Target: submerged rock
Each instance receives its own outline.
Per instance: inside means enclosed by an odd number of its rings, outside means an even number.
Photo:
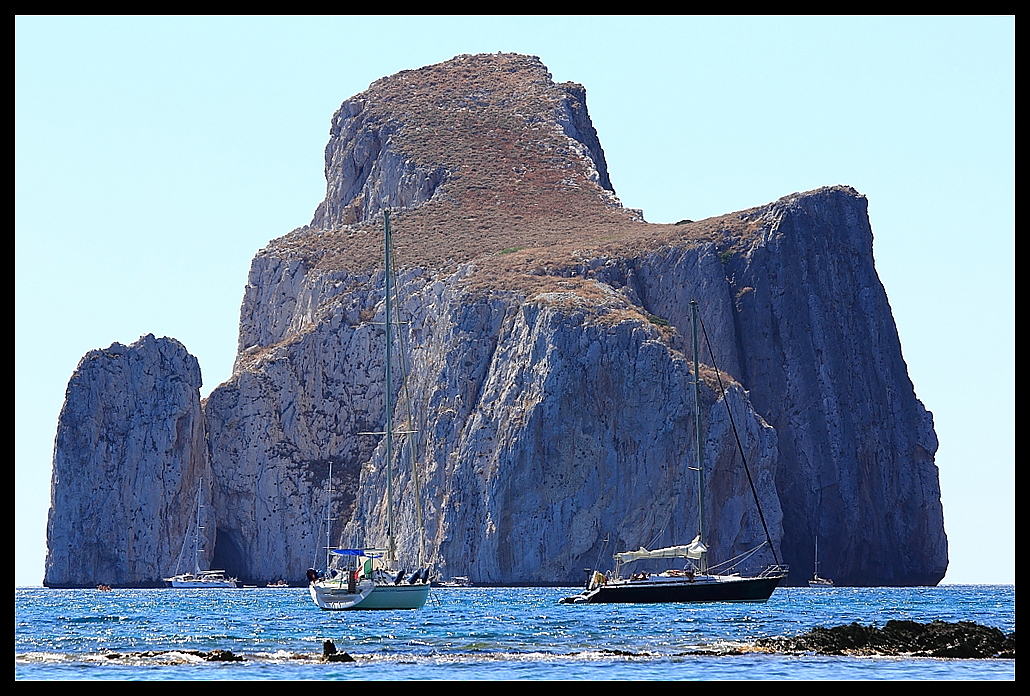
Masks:
[[[189,655],[210,662],[241,662],[246,661],[244,657],[227,650],[217,649],[209,651],[187,650],[159,650],[125,653],[105,653],[105,658],[112,660],[123,660],[143,658],[175,658],[180,655]]]

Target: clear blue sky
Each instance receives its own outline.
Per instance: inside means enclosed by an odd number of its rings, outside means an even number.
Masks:
[[[618,196],[653,222],[699,219],[766,203],[789,193],[848,183],[869,197],[877,268],[889,296],[916,393],[934,414],[951,565],[945,583],[1014,583],[1014,18],[539,17],[115,18],[16,17],[16,586],[42,582],[53,441],[67,380],[86,351],[152,333],[176,337],[201,361],[205,394],[230,376],[237,338],[238,313],[250,260],[268,241],[308,222],[324,192],[323,151],[333,110],[381,76],[442,61],[459,54],[504,51],[539,55],[557,80],[582,82]]]

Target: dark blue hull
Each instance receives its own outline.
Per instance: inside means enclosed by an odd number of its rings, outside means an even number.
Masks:
[[[641,581],[605,585],[590,593],[584,595],[585,602],[594,603],[655,603],[678,602],[766,602],[785,575],[777,575],[768,577],[746,578],[714,582],[701,580],[692,582],[685,579],[681,582],[655,582]]]

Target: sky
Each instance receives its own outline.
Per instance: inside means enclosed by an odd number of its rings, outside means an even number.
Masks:
[[[53,444],[67,381],[86,352],[149,334],[178,338],[201,363],[204,395],[231,376],[242,296],[250,261],[269,241],[309,222],[325,191],[323,152],[333,111],[380,77],[470,53],[516,52],[540,56],[556,80],[582,83],[616,191],[626,207],[641,208],[648,222],[695,220],[765,204],[794,192],[840,183],[868,196],[876,267],[888,294],[915,393],[934,414],[950,566],[944,583],[1014,583],[1014,17],[1007,17],[40,17],[15,17],[16,295],[15,586],[42,585]]]

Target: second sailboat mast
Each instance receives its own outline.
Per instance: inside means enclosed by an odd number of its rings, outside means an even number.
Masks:
[[[697,490],[698,494],[698,537],[702,548],[706,548],[706,539],[704,519],[704,494],[703,490],[704,482],[700,391],[699,355],[698,332],[698,305],[696,300],[691,300],[693,354],[694,362],[694,395],[695,417],[696,465],[698,480]],[[702,573],[707,573],[707,554],[703,551],[699,560]]]
[[[397,561],[394,534],[393,505],[393,415],[392,392],[392,323],[391,306],[392,284],[390,218],[388,209],[384,212],[385,234],[385,338],[386,342],[385,361],[386,393],[385,397],[386,415],[386,462],[387,484],[387,515],[388,557],[392,568]]]

